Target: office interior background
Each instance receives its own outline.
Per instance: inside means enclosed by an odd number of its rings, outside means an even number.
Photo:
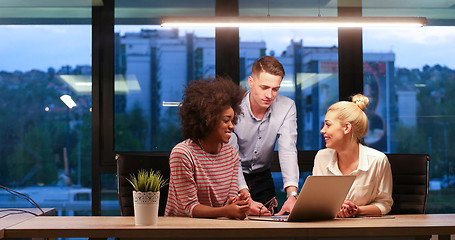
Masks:
[[[370,105],[366,110],[370,125],[364,144],[387,153],[426,153],[431,155],[429,195],[427,213],[455,213],[455,154],[451,150],[455,143],[455,58],[455,1],[353,0],[254,0],[85,0],[73,1],[41,0],[27,1],[8,0],[0,2],[0,106],[0,184],[30,196],[42,207],[55,207],[60,215],[118,215],[114,152],[169,152],[175,144],[183,140],[177,110],[184,86],[191,80],[226,75],[245,88],[254,60],[270,54],[283,63],[286,73],[279,93],[295,100],[298,111],[298,151],[317,150],[325,147],[320,132],[326,108],[338,100],[345,100],[354,93],[362,92],[370,98]],[[160,16],[266,16],[268,12],[272,16],[338,16],[427,17],[428,25],[420,28],[342,29],[332,28],[316,29],[274,28],[266,27],[253,29],[177,28],[160,28]],[[2,190],[0,194],[0,207],[27,207],[29,203]],[[61,99],[61,95],[69,95],[77,105],[68,107]],[[280,177],[277,173],[277,190],[281,189]]]

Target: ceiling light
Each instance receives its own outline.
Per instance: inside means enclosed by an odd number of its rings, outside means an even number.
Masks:
[[[164,27],[301,27],[310,28],[333,27],[360,27],[364,28],[399,27],[421,27],[427,24],[427,19],[424,17],[319,17],[273,17],[268,16],[264,17],[161,17],[161,26]]]

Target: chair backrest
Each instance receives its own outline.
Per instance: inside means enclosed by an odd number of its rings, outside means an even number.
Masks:
[[[425,214],[428,194],[429,174],[429,166],[430,156],[426,154],[387,154],[387,156],[391,165],[393,180],[393,192],[392,197],[394,201],[390,214]]]
[[[389,161],[391,165],[393,181],[393,190],[392,197],[394,201],[390,214],[421,214],[425,213],[427,204],[429,180],[429,166],[430,156],[426,154],[387,154]],[[314,164],[314,158],[318,151],[299,151],[298,154],[299,168],[300,172],[311,172]],[[272,172],[281,172],[278,160],[278,155],[276,151],[271,167]]]
[[[306,150],[304,151],[298,151],[298,159],[299,171],[302,172],[312,172],[313,167],[314,163],[314,159],[318,151],[316,150]],[[280,169],[278,153],[279,152],[275,151],[274,154],[273,160],[271,166],[271,171],[274,172],[281,172],[281,167]]]
[[[120,214],[123,216],[134,216],[133,200],[132,195],[133,187],[127,180],[131,174],[136,174],[141,169],[159,171],[163,175],[165,179],[169,179],[170,175],[169,158],[169,152],[138,152],[130,153],[126,152],[116,153],[115,157],[117,162],[117,187],[118,199],[120,210]],[[166,205],[169,186],[167,185],[160,190],[159,216],[163,216]]]

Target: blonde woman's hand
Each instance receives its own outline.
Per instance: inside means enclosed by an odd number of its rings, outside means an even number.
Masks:
[[[358,213],[359,210],[357,205],[352,202],[348,200],[345,200],[340,209],[337,215],[337,217],[342,218],[355,217]]]

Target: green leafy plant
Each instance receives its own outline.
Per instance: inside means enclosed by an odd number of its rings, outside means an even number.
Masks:
[[[156,172],[152,170],[148,171],[144,169],[140,169],[136,177],[133,173],[129,176],[131,177],[126,179],[132,184],[132,185],[135,190],[135,191],[146,192],[157,192],[163,187],[167,184],[167,179],[164,179],[160,172],[156,170]]]

